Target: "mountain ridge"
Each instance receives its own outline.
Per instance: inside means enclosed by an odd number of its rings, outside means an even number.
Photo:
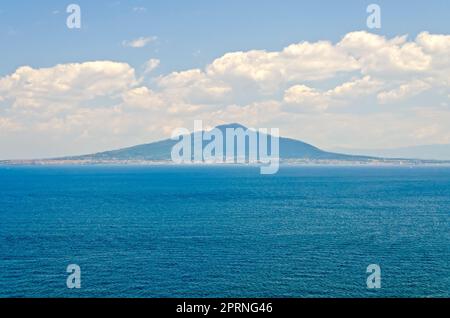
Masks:
[[[132,146],[113,150],[78,156],[71,156],[59,158],[53,158],[53,160],[137,160],[149,161],[170,160],[171,149],[179,140],[165,139],[159,141]],[[280,150],[280,159],[299,159],[322,160],[361,160],[380,159],[378,158],[369,156],[349,155],[325,151],[319,148],[305,142],[291,138],[283,137],[280,136],[279,140]],[[248,129],[247,127],[238,123],[233,123],[216,126],[215,128],[223,132],[224,138],[226,129]],[[199,132],[191,132],[190,135],[193,140],[192,136]],[[203,129],[202,133],[206,132]]]
[[[171,156],[172,149],[180,140],[164,139],[158,141],[105,151],[82,155],[68,156],[43,159],[17,160],[6,160],[0,161],[0,164],[112,164],[125,164],[168,163],[172,163]],[[416,159],[384,157],[354,154],[346,154],[338,152],[326,151],[308,143],[291,138],[279,136],[279,158],[281,162],[295,163],[344,164],[392,164],[396,165],[411,164],[450,164],[450,160]],[[226,145],[226,128],[247,130],[248,128],[238,123],[218,125],[215,128],[220,130],[224,137],[223,144]],[[202,130],[198,132],[190,132],[191,145],[193,148],[193,134],[204,133],[208,131]],[[202,139],[203,147],[212,141],[206,141]],[[246,155],[249,154],[248,142],[246,142]],[[269,136],[258,132],[258,138],[262,135]],[[236,146],[235,144],[235,161],[236,159]]]

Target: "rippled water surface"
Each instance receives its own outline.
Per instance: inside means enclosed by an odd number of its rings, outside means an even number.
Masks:
[[[427,296],[450,297],[450,168],[283,167],[276,176],[261,176],[258,168],[244,167],[0,167],[0,297],[239,297],[326,297]],[[366,267],[370,264],[380,264],[382,272],[382,289],[368,290],[366,284]],[[78,264],[81,268],[81,290],[69,290],[66,286],[67,264]]]

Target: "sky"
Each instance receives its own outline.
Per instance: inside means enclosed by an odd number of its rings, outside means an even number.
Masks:
[[[166,1],[48,1],[2,0],[0,8],[0,159],[37,158],[88,153],[145,143],[169,137],[177,126],[192,129],[194,120],[203,120],[205,127],[234,122],[257,128],[279,128],[281,135],[296,138],[325,149],[342,148],[376,149],[431,144],[449,144],[450,138],[450,3],[446,1],[299,1],[236,1]],[[79,5],[81,12],[81,29],[68,29],[66,7],[72,3]],[[375,2],[381,9],[381,29],[372,29],[367,26],[367,6]]]

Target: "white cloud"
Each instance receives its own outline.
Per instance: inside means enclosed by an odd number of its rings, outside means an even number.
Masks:
[[[337,44],[326,41],[296,43],[276,51],[257,50],[227,53],[201,68],[182,70],[152,77],[152,72],[161,61],[151,58],[142,66],[143,79],[137,79],[135,69],[126,63],[107,61],[62,64],[47,68],[20,67],[12,73],[0,78],[0,148],[9,156],[41,157],[68,154],[85,153],[135,144],[167,137],[171,129],[180,126],[191,127],[194,119],[203,119],[206,125],[212,126],[228,122],[240,122],[250,126],[279,127],[282,134],[326,147],[351,146],[362,148],[368,143],[377,147],[450,142],[450,111],[447,106],[450,92],[450,36],[422,33],[412,40],[405,36],[390,38],[364,32],[353,32],[346,35]],[[427,104],[415,96],[427,91]],[[386,108],[378,104],[390,104]]]
[[[428,70],[431,64],[432,57],[426,54],[421,46],[414,42],[406,42],[406,36],[396,37],[390,40],[378,35],[369,33],[364,31],[348,33],[336,46],[341,48],[358,60],[362,74],[375,75],[384,77],[403,76],[413,73],[419,73]]]
[[[157,38],[156,36],[151,36],[147,37],[141,37],[131,40],[126,40],[122,41],[122,45],[125,47],[136,48],[142,48],[153,42],[154,42],[158,39]]]
[[[295,85],[291,87],[284,92],[284,102],[287,104],[285,108],[293,112],[315,111],[322,112],[337,106],[342,107],[348,105],[361,97],[367,96],[379,90],[382,86],[382,82],[376,80],[372,80],[369,75],[365,77],[346,82],[332,89],[325,91],[318,90],[304,85]]]
[[[415,80],[410,82],[403,84],[396,88],[392,90],[388,91],[380,92],[377,96],[378,101],[383,104],[386,103],[390,103],[394,102],[415,96],[431,88],[431,85],[426,82],[419,80]]]
[[[307,86],[303,85],[296,85],[291,87],[285,92],[284,96],[284,100],[287,104],[296,105],[296,111],[303,110],[309,110],[322,111],[328,108],[329,101],[327,96],[316,90]]]
[[[252,81],[266,88],[275,89],[283,82],[289,82],[311,80],[321,80],[333,77],[340,72],[350,72],[358,69],[358,62],[344,51],[328,42],[324,41],[313,43],[305,42],[291,45],[279,52],[255,51],[228,53],[212,62],[207,68],[207,72],[208,76],[227,80],[243,80]]]
[[[211,78],[199,69],[193,69],[191,70],[171,73],[168,75],[160,77],[157,81],[159,87],[166,95],[168,100],[174,101],[175,100],[182,100],[188,103],[201,104],[205,104],[222,103],[226,101],[230,95],[232,88],[229,84],[223,81]]]
[[[443,54],[448,57],[448,53],[450,49],[450,35],[431,34],[428,32],[422,32],[417,36],[416,41],[424,50],[425,52],[430,53],[434,55],[439,54]]]
[[[342,84],[327,92],[326,95],[331,96],[329,97],[351,100],[361,96],[369,95],[377,91],[382,87],[383,83],[379,80],[374,80],[369,76],[365,76],[362,78],[353,80]]]
[[[80,102],[103,96],[114,96],[131,87],[137,83],[135,76],[135,71],[128,64],[108,61],[96,61],[92,62],[63,64],[48,68],[35,69],[28,66],[19,67],[13,74],[0,78],[0,94],[4,100],[9,101],[13,108],[26,109],[35,109],[38,111],[44,111],[43,108],[49,109],[53,106],[65,109],[78,105]]]
[[[149,73],[153,71],[155,69],[160,65],[160,60],[158,59],[154,59],[152,58],[147,61],[144,66],[144,73]]]
[[[129,106],[144,109],[155,109],[163,107],[164,103],[163,99],[154,92],[148,88],[144,86],[140,87],[134,88],[123,93],[122,97],[125,104]]]

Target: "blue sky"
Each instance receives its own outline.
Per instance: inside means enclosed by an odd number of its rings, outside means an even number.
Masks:
[[[143,64],[151,55],[162,60],[160,72],[200,67],[226,52],[255,49],[278,50],[289,44],[305,40],[312,41],[323,39],[337,41],[348,32],[366,29],[366,6],[374,1],[349,0],[345,1],[310,1],[286,0],[282,1],[248,0],[207,1],[203,0],[133,1],[98,0],[94,1],[59,1],[3,0],[0,5],[0,39],[4,46],[0,63],[0,74],[6,74],[25,64],[35,67],[45,67],[60,63],[107,59],[125,61],[135,66]],[[424,30],[434,33],[444,33],[449,30],[448,1],[414,1],[398,0],[394,1],[376,1],[382,8],[382,29],[375,32],[389,36],[408,34],[413,36]],[[65,27],[66,14],[65,7],[72,2],[81,5],[83,30],[70,30]],[[120,46],[123,40],[152,35],[158,36],[158,42],[141,50],[132,50]],[[145,11],[134,11],[133,8],[145,8]]]
[[[279,128],[281,135],[296,138],[324,148],[378,149],[433,144],[450,144],[450,3],[445,0],[423,1],[304,1],[246,0],[206,1],[202,0],[154,1],[80,0],[60,1],[2,0],[0,4],[0,150],[0,159],[48,157],[102,151],[167,138],[176,127],[192,128],[194,120],[203,120],[206,127],[235,122],[258,128]],[[81,6],[81,29],[68,29],[66,8],[71,2]],[[381,29],[368,29],[366,8],[371,2],[381,6]]]

